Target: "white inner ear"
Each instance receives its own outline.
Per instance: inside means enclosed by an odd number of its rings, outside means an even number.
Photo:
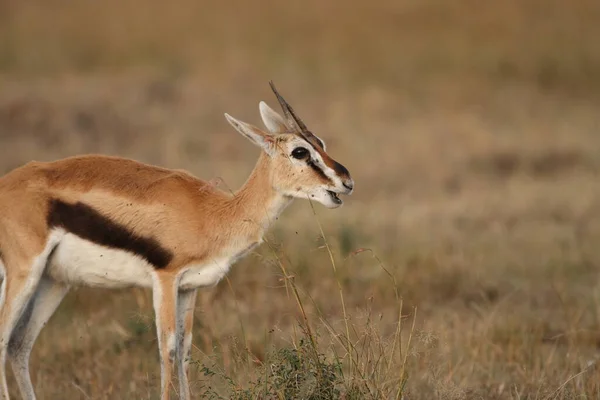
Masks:
[[[272,133],[284,133],[290,131],[283,117],[271,108],[262,100],[259,104],[260,113],[264,124],[267,129]]]
[[[252,125],[238,120],[225,113],[224,115],[229,123],[241,134],[257,145],[265,150],[267,154],[272,155],[274,151],[272,144],[272,138],[267,135],[256,127]]]

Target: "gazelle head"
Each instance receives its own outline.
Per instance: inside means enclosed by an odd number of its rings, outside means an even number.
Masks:
[[[280,94],[271,81],[270,85],[282,108],[284,116],[282,116],[268,106],[265,102],[261,102],[259,106],[262,119],[267,129],[266,132],[250,124],[239,121],[227,114],[225,116],[229,123],[242,135],[261,148],[269,156],[271,181],[275,190],[285,196],[310,199],[321,203],[329,208],[336,208],[342,205],[343,201],[339,198],[339,194],[352,194],[354,183],[348,170],[342,165],[331,158],[326,151],[325,143],[319,138],[308,130],[306,126]]]

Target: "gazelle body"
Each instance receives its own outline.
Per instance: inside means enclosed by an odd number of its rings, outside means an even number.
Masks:
[[[328,156],[321,140],[309,132],[291,108],[272,86],[284,111],[285,119],[261,101],[260,112],[268,132],[226,116],[228,121],[242,134],[260,147],[262,152],[252,174],[241,189],[234,194],[227,193],[183,171],[161,168],[122,158],[102,156],[81,156],[48,163],[32,162],[0,178],[0,270],[3,276],[0,299],[0,399],[8,399],[4,362],[9,358],[23,398],[34,399],[35,395],[28,369],[29,356],[36,338],[71,286],[92,286],[110,288],[138,286],[152,288],[161,364],[161,397],[167,400],[173,372],[177,366],[180,398],[190,397],[187,376],[187,365],[192,338],[193,310],[197,288],[214,285],[226,274],[232,263],[262,241],[265,230],[294,197],[309,198],[333,209],[342,204],[337,194],[351,194],[354,184],[347,170]]]

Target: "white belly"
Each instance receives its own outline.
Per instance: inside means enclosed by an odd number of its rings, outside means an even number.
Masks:
[[[215,285],[226,275],[230,268],[231,262],[229,258],[220,258],[204,264],[198,265],[190,265],[182,273],[179,283],[179,287],[183,289],[191,289]]]
[[[133,286],[152,287],[152,273],[154,269],[148,262],[132,253],[120,250],[104,247],[80,238],[67,232],[51,255],[46,273],[56,280],[62,282],[75,285],[84,285],[109,288],[120,288]]]
[[[256,241],[240,251],[229,251],[225,253],[233,254],[230,256],[223,256],[209,260],[205,263],[196,265],[189,265],[182,272],[178,286],[184,290],[216,285],[228,272],[231,266],[239,259],[249,252],[260,243]]]

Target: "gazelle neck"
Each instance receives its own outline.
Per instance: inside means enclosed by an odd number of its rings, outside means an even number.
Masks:
[[[245,222],[255,225],[262,233],[276,220],[279,215],[291,201],[291,197],[280,194],[273,186],[271,160],[267,154],[262,152],[250,176],[245,183],[235,194],[231,204],[235,209],[234,215]]]

